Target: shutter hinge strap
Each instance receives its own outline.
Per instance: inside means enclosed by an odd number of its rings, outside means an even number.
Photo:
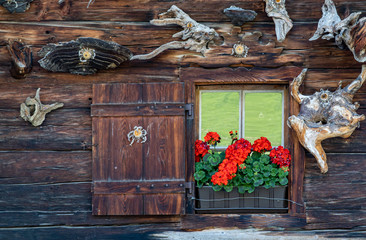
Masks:
[[[185,189],[187,189],[190,195],[191,193],[192,195],[192,191],[194,188],[194,182],[185,182]]]
[[[188,116],[192,116],[193,112],[193,104],[191,103],[187,104],[185,104],[184,108],[186,112],[187,110]]]

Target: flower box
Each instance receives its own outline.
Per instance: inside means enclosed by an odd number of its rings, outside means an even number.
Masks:
[[[218,213],[222,210],[226,213],[255,212],[287,212],[287,186],[278,186],[267,189],[263,187],[258,187],[251,193],[247,193],[242,194],[238,193],[237,188],[234,188],[230,193],[223,190],[216,192],[209,186],[204,186],[201,188],[197,188],[197,193],[196,210],[201,213],[209,213],[213,212]]]

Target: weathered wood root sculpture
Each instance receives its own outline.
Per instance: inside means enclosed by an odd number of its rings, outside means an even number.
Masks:
[[[30,3],[34,0],[0,0],[0,5],[7,9],[10,13],[20,13],[24,12],[28,10],[30,6]]]
[[[266,6],[265,10],[267,14],[268,17],[272,17],[275,24],[275,28],[277,39],[280,42],[284,41],[288,32],[290,31],[293,26],[292,20],[290,19],[285,6],[285,0],[263,0],[266,2]]]
[[[248,10],[240,8],[235,6],[232,6],[229,8],[224,9],[223,13],[228,17],[230,18],[233,25],[238,26],[242,26],[244,23],[249,22],[254,20],[257,15],[257,13],[256,12],[252,10]]]
[[[319,21],[317,29],[313,36],[308,40],[312,41],[320,38],[328,40],[335,38],[335,41],[338,47],[342,49],[346,46],[350,49],[353,54],[355,59],[359,62],[366,62],[366,17],[359,19],[359,17],[362,12],[353,13],[343,20],[338,16],[336,8],[332,0],[326,0],[322,8],[322,17]]]
[[[75,41],[66,42],[55,44],[49,44],[43,47],[39,52],[39,56],[44,57],[39,62],[42,67],[50,71],[57,72],[69,72],[73,74],[87,75],[96,73],[97,70],[115,68],[125,61],[129,60],[133,56],[129,49],[116,43],[93,38],[79,38]]]
[[[45,119],[45,115],[50,112],[56,109],[63,107],[64,103],[54,103],[49,105],[45,105],[41,103],[39,94],[40,92],[40,88],[38,88],[36,94],[34,98],[28,97],[27,98],[25,102],[21,104],[20,109],[20,115],[25,121],[29,121],[33,126],[40,126],[43,122]]]
[[[159,26],[163,26],[171,24],[176,24],[182,26],[183,30],[173,35],[173,37],[178,37],[186,41],[174,41],[164,44],[152,52],[148,54],[138,55],[133,56],[130,60],[145,60],[150,59],[156,56],[162,52],[169,49],[188,49],[193,51],[200,52],[203,56],[208,49],[208,43],[221,40],[219,35],[215,30],[197,22],[191,18],[183,11],[174,5],[172,5],[168,11],[159,15],[159,19],[155,19],[150,21],[151,24]]]
[[[25,78],[26,74],[31,72],[32,68],[32,53],[31,49],[19,40],[9,40],[8,46],[7,47],[12,60],[12,66],[10,70],[11,76],[18,79],[21,78]]]
[[[340,81],[339,87],[334,93],[327,90],[321,90],[310,96],[306,96],[299,93],[299,88],[305,76],[307,69],[304,69],[299,76],[294,79],[291,85],[291,94],[294,98],[301,106],[299,116],[290,116],[288,120],[288,124],[296,133],[300,142],[316,159],[320,168],[322,173],[326,173],[328,169],[325,151],[320,143],[325,139],[336,137],[348,138],[354,131],[359,126],[359,122],[365,119],[365,115],[358,115],[356,111],[360,105],[356,102],[354,105],[352,101],[355,93],[359,90],[366,79],[366,65],[363,65],[361,75],[342,90]]]

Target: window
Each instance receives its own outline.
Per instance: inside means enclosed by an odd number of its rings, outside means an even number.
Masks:
[[[244,85],[240,86],[200,86],[198,89],[198,102],[199,107],[198,113],[199,139],[203,139],[206,133],[210,131],[218,132],[221,137],[221,142],[216,149],[223,149],[231,144],[231,139],[228,133],[232,130],[238,132],[238,137],[247,139],[252,143],[257,139],[263,136],[267,137],[271,142],[273,146],[285,145],[285,129],[284,125],[285,107],[285,94],[284,87],[278,86],[269,86],[265,87],[261,86]]]
[[[238,131],[238,138],[244,138],[253,144],[255,140],[261,137],[267,137],[273,146],[286,145],[288,142],[285,136],[285,116],[287,113],[286,105],[288,104],[286,86],[282,85],[269,85],[265,86],[261,85],[210,85],[206,86],[198,86],[196,91],[198,104],[196,111],[198,118],[198,138],[202,140],[208,132],[217,132],[221,138],[221,142],[215,147],[216,151],[221,152],[225,150],[231,143],[230,131]],[[261,212],[287,212],[287,194],[286,187],[279,187],[267,189],[259,187],[252,193],[239,194],[236,188],[231,192],[215,192],[209,187],[204,187],[197,189],[197,194],[198,198],[196,207],[197,213],[223,213],[228,212],[238,213]]]

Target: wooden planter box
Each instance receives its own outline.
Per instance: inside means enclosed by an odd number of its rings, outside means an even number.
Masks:
[[[287,186],[277,186],[274,188],[266,189],[263,187],[256,188],[254,192],[249,194],[249,193],[242,194],[238,193],[237,188],[235,188],[229,193],[223,190],[217,192],[213,191],[211,187],[206,186],[197,189],[197,193],[196,210],[201,213],[236,213],[245,212],[249,213],[262,212],[287,212],[288,202],[284,199],[287,199]]]

